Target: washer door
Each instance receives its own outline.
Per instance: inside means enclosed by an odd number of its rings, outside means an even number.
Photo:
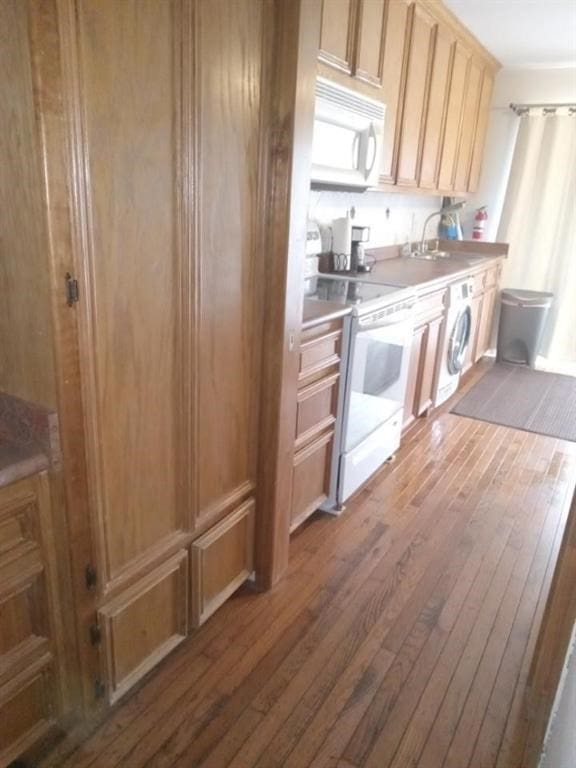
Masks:
[[[461,372],[464,362],[465,355],[470,341],[471,327],[471,323],[472,319],[470,306],[467,306],[460,311],[455,320],[449,340],[447,358],[447,367],[448,371],[451,375],[455,375]]]

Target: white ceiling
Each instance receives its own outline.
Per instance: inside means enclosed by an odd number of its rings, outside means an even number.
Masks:
[[[576,0],[444,0],[446,4],[461,21],[505,67],[550,68],[576,66]]]

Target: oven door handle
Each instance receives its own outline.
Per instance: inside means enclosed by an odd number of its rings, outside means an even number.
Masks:
[[[364,331],[388,327],[404,323],[413,318],[413,314],[412,310],[402,310],[377,321],[371,321],[370,318],[359,318],[359,327]]]

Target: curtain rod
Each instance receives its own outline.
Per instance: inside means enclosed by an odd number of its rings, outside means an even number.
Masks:
[[[509,107],[518,115],[520,116],[528,113],[530,109],[542,109],[544,113],[553,113],[558,109],[567,109],[569,114],[573,115],[576,114],[576,103],[510,103]]]

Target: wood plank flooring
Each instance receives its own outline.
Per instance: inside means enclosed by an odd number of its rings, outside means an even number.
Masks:
[[[226,768],[522,768],[516,742],[524,686],[576,476],[576,445],[451,415],[446,410],[418,423],[408,435],[396,459],[357,497],[340,518],[317,514],[293,536],[289,574],[271,593],[255,594],[245,587],[78,746],[72,736],[62,742],[41,762],[42,768]]]

